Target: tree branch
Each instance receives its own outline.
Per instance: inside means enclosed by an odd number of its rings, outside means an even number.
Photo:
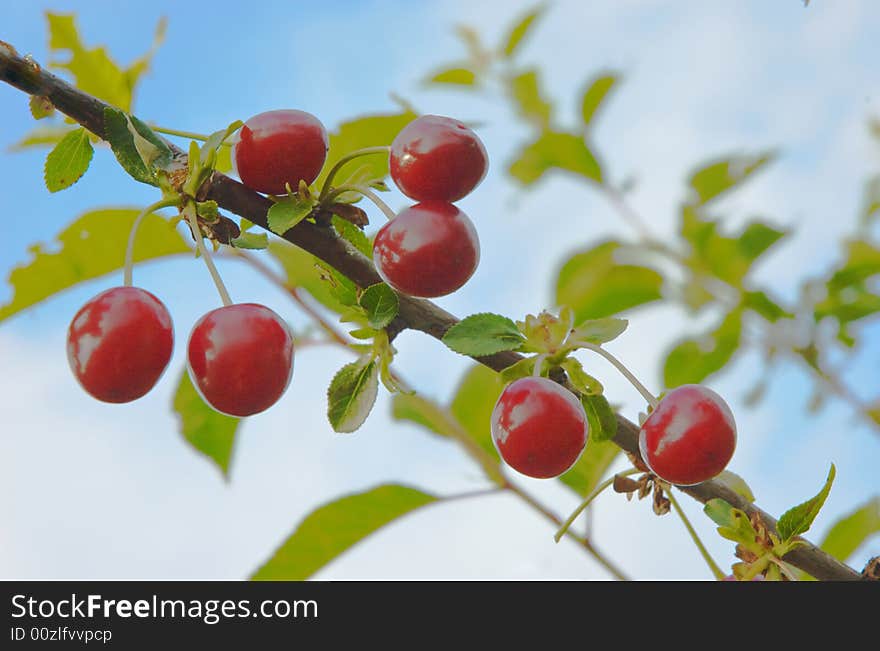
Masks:
[[[0,40],[0,79],[26,93],[48,98],[56,108],[99,137],[104,137],[104,110],[108,105],[76,88],[47,71],[33,61],[19,56],[13,47]],[[382,281],[371,261],[329,227],[302,221],[285,234],[283,238],[314,255],[344,274],[362,288]],[[270,200],[223,174],[214,173],[200,194],[217,202],[220,207],[245,218],[268,231],[267,212],[272,204]],[[395,334],[404,329],[414,329],[439,339],[458,321],[456,317],[428,301],[400,295],[400,314],[389,329]],[[820,580],[859,580],[860,574],[810,543],[787,554],[785,560]],[[713,481],[681,489],[701,502],[721,498],[748,513],[759,513],[769,528],[776,529],[774,519],[719,482]],[[618,413],[618,433],[613,442],[638,457],[638,426]],[[499,372],[521,359],[517,353],[505,352],[474,359]],[[177,165],[186,166],[186,157],[180,149],[172,145]],[[565,382],[564,375],[554,378]]]

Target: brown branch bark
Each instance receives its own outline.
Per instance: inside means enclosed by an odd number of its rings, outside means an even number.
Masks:
[[[57,109],[70,117],[99,137],[104,137],[104,103],[72,86],[30,60],[20,57],[11,46],[0,40],[0,79],[26,93],[48,98]],[[363,288],[381,281],[371,261],[330,228],[301,221],[283,237],[334,267]],[[216,201],[221,208],[246,218],[268,231],[267,212],[272,204],[270,200],[223,174],[215,173],[201,194]],[[428,301],[400,295],[400,314],[391,328],[394,333],[407,329],[417,330],[439,339],[458,321],[456,317]],[[840,562],[812,544],[808,543],[786,556],[785,560],[821,580],[857,580],[861,577],[855,570]],[[719,482],[713,481],[681,489],[702,503],[714,498],[721,498],[748,513],[758,512],[769,527],[775,528],[776,520]],[[618,414],[618,433],[614,442],[628,452],[638,455],[638,426]],[[499,372],[522,358],[516,353],[506,352],[474,359]],[[185,165],[185,155],[175,146],[175,151],[181,165]]]

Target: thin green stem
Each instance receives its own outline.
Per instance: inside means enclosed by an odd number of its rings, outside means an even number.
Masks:
[[[695,544],[706,563],[717,580],[722,580],[725,575],[711,556],[698,535],[670,489],[666,493],[674,509],[682,521]]]
[[[194,202],[190,201],[184,208],[183,213],[189,224],[196,242],[197,247],[206,265],[220,296],[224,306],[230,306],[232,301],[219,273],[216,268],[212,259],[211,255],[205,246],[203,241],[203,237],[199,226]]]
[[[164,134],[202,141],[208,141],[208,135],[198,133],[173,129],[154,125],[150,125],[152,130]],[[221,145],[228,146],[232,146],[232,143],[224,141]]]
[[[602,356],[617,368],[617,369],[637,390],[653,408],[657,407],[659,403],[658,399],[627,369],[625,365],[609,352],[600,346],[587,342],[576,342],[581,347],[597,353]]]
[[[167,198],[156,202],[145,208],[135,219],[130,230],[124,260],[124,286],[128,287],[132,285],[133,253],[137,230],[144,218],[148,215],[162,208],[172,206],[177,203],[177,199],[171,199]]]
[[[558,543],[561,539],[569,530],[571,526],[577,518],[589,505],[592,501],[606,489],[613,484],[615,477],[636,474],[643,471],[634,468],[621,473],[617,473],[599,484],[581,503],[561,525],[554,536],[554,540]]]
[[[388,153],[391,147],[385,146],[375,146],[361,149],[353,152],[343,157],[338,161],[334,165],[328,173],[319,196],[319,200],[323,201],[329,193],[332,186],[332,182],[335,176],[343,166],[352,160],[364,156],[382,153]]]
[[[347,192],[355,192],[360,194],[371,200],[383,213],[389,221],[394,219],[396,215],[392,209],[372,191],[365,187],[353,185],[345,185],[334,188],[321,202],[326,203],[331,201],[338,196]]]

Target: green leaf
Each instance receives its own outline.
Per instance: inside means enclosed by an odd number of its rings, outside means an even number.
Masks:
[[[616,415],[604,395],[600,394],[584,395],[580,398],[590,426],[590,440],[598,442],[610,441],[616,436],[618,423]]]
[[[233,247],[252,250],[264,250],[268,248],[268,237],[266,233],[260,233],[242,232],[239,237],[231,239],[230,243]]]
[[[577,494],[582,496],[587,495],[593,491],[612,464],[623,451],[611,441],[600,442],[591,438],[588,442],[583,453],[573,467],[558,479],[568,486]]]
[[[606,97],[617,82],[618,77],[614,74],[604,74],[598,76],[591,81],[583,95],[581,103],[581,113],[582,121],[585,126],[589,126]]]
[[[744,258],[750,261],[757,259],[758,257],[786,235],[785,231],[779,230],[760,222],[750,222],[740,235],[737,242],[740,251]]]
[[[723,499],[717,498],[713,498],[706,502],[704,506],[704,512],[713,522],[722,527],[732,527],[736,526],[735,513],[736,509]]]
[[[828,283],[829,291],[834,292],[847,287],[858,285],[880,273],[880,248],[863,239],[846,241],[847,257],[841,266],[835,270]]]
[[[830,490],[836,474],[835,465],[831,464],[830,470],[824,486],[816,496],[805,502],[786,511],[779,519],[777,523],[777,529],[783,542],[788,542],[793,538],[808,531],[825,502]]]
[[[303,199],[296,195],[294,197],[282,199],[271,206],[267,214],[267,219],[268,225],[271,231],[279,235],[283,235],[307,217],[308,217],[314,207],[315,203],[312,199]]]
[[[388,326],[398,314],[399,306],[399,299],[394,290],[384,283],[377,283],[365,289],[359,300],[359,304],[366,311],[368,323],[374,329],[381,330]]]
[[[748,291],[743,293],[742,306],[755,312],[770,322],[775,322],[783,318],[793,318],[794,314],[786,310],[773,300],[763,291]]]
[[[449,437],[452,431],[459,427],[458,423],[454,422],[448,412],[432,401],[415,394],[398,393],[393,395],[392,404],[392,416],[397,420],[409,421],[417,424],[440,436]]]
[[[215,463],[223,475],[227,479],[234,446],[236,433],[241,420],[218,412],[206,404],[192,383],[188,373],[183,371],[173,402],[173,407],[179,419],[180,432],[188,443],[197,451]]]
[[[595,378],[585,372],[580,361],[573,357],[568,357],[562,362],[561,366],[566,372],[573,387],[582,394],[590,395],[597,394],[602,394],[604,390],[602,384]]]
[[[393,484],[386,484],[361,493],[346,496],[319,507],[304,519],[268,560],[252,575],[251,580],[305,580],[356,544],[389,523],[419,508],[436,501],[436,497],[410,487]]]
[[[618,242],[606,241],[589,250],[576,254],[567,260],[560,271],[557,281],[555,303],[570,306],[575,310],[576,321],[603,318],[662,298],[661,291],[663,277],[651,268],[617,263],[614,254],[622,246]]]
[[[52,116],[55,112],[55,107],[47,97],[36,95],[31,95],[29,99],[29,108],[32,115],[35,120],[40,120]]]
[[[473,86],[476,81],[476,75],[472,70],[461,67],[455,67],[442,70],[435,73],[427,79],[427,83],[442,84],[448,84],[462,86]]]
[[[48,155],[45,163],[44,174],[45,183],[48,190],[53,193],[69,187],[78,181],[87,170],[94,153],[92,145],[84,128],[80,128],[67,134]]]
[[[352,244],[362,253],[369,258],[372,258],[372,242],[368,236],[358,227],[346,220],[334,215],[332,218],[332,224],[338,234]]]
[[[329,151],[323,170],[315,182],[314,187],[321,187],[329,171],[342,157],[362,148],[378,146],[388,146],[402,129],[418,116],[412,110],[399,113],[380,115],[365,116],[341,124],[329,137]],[[365,179],[382,179],[388,175],[389,159],[388,155],[372,155],[359,158],[348,165],[361,170]]]
[[[43,147],[57,144],[70,133],[77,129],[66,125],[48,125],[39,127],[32,130],[18,141],[9,147],[9,152],[16,152],[36,147]]]
[[[668,353],[664,365],[664,380],[666,387],[671,388],[686,384],[699,383],[723,368],[728,363],[740,346],[742,327],[742,310],[736,309],[728,314],[714,331],[701,338],[689,338],[680,342]]]
[[[613,318],[604,318],[602,319],[590,319],[579,324],[570,335],[570,339],[577,342],[581,341],[594,344],[601,344],[609,342],[615,339],[626,330],[628,323],[627,319]]]
[[[500,372],[500,376],[503,382],[507,384],[515,380],[532,375],[535,367],[537,355],[533,355],[523,359],[504,369]]]
[[[519,349],[524,340],[515,323],[510,319],[500,315],[489,313],[481,313],[466,317],[447,331],[442,340],[450,349],[461,354],[475,357],[491,355],[499,352]]]
[[[737,155],[714,161],[699,168],[692,174],[688,183],[695,193],[696,204],[704,204],[742,183],[774,158],[775,154],[771,152],[767,152],[757,155]]]
[[[371,411],[377,397],[379,366],[374,360],[368,357],[364,357],[343,367],[334,377],[328,390],[328,418],[335,432],[344,433],[354,432],[361,426]]]
[[[165,143],[145,124],[133,116],[129,116],[118,110],[108,107],[104,109],[105,137],[109,143],[118,161],[125,171],[136,180],[147,184],[158,185],[153,168],[162,168],[169,164],[172,158],[171,151]],[[129,120],[136,132],[158,150],[155,154],[152,167],[147,167],[136,144],[133,136],[129,129]]]
[[[347,279],[340,281],[349,283],[338,291],[333,286],[337,281],[325,267],[323,262],[304,250],[278,238],[272,238],[269,244],[268,251],[283,267],[286,277],[286,285],[291,288],[302,288],[324,306],[338,314],[344,310],[347,305],[338,298],[343,292],[350,297],[351,303],[356,302],[356,287]]]
[[[540,90],[537,70],[532,69],[513,77],[510,81],[510,91],[513,99],[517,106],[518,114],[525,119],[532,121],[540,127],[545,128],[549,126],[553,107],[543,98]]]
[[[38,244],[29,248],[33,259],[12,269],[8,280],[14,289],[11,301],[0,308],[1,321],[61,291],[84,281],[99,277],[122,268],[127,240],[132,224],[140,211],[128,209],[106,209],[85,213],[74,221],[58,235],[57,242],[48,247]],[[134,250],[135,262],[192,252],[173,225],[161,217],[152,213],[141,222]]]
[[[581,135],[549,131],[545,131],[538,139],[523,148],[509,165],[508,172],[522,184],[528,186],[539,180],[548,170],[557,169],[571,172],[579,176],[598,183],[602,183],[602,172],[598,162]]]
[[[474,441],[495,459],[499,458],[490,431],[490,420],[493,409],[505,385],[499,374],[484,366],[477,364],[467,372],[459,384],[450,406],[450,412]]]
[[[546,5],[542,3],[538,5],[527,13],[515,23],[505,37],[502,51],[505,58],[509,58],[514,55],[529,32],[536,20],[543,14],[546,9]]]
[[[880,532],[880,497],[875,497],[848,514],[841,517],[830,529],[820,546],[825,551],[845,563],[859,547],[870,537]]]
[[[749,502],[754,502],[755,498],[750,488],[744,479],[740,476],[728,470],[723,470],[715,479],[729,488],[741,496]]]

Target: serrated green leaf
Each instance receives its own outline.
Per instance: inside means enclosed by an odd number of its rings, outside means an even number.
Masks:
[[[173,408],[179,419],[179,431],[187,442],[197,451],[215,463],[227,480],[234,447],[236,433],[241,420],[218,412],[206,404],[192,383],[188,373],[183,371],[173,401]]]
[[[14,289],[11,301],[0,308],[0,321],[36,304],[49,297],[81,282],[99,277],[122,268],[127,240],[132,224],[140,211],[129,209],[107,209],[84,213],[57,235],[57,242],[48,247],[41,244],[32,245],[29,250],[34,259],[12,268],[8,280]],[[134,250],[134,261],[138,262],[183,253],[191,254],[191,250],[177,231],[168,221],[157,215],[148,215],[141,223]]]
[[[662,276],[651,268],[618,263],[615,259],[615,253],[621,246],[618,242],[607,241],[569,258],[559,272],[556,288],[556,303],[570,306],[574,309],[577,322],[607,317],[632,308],[661,299]]]
[[[596,487],[612,464],[623,451],[611,441],[600,442],[591,438],[588,442],[582,455],[571,469],[559,477],[560,481],[569,487],[577,494],[583,496],[590,494]]]
[[[581,402],[584,408],[590,427],[590,440],[598,442],[610,441],[616,436],[618,423],[616,415],[604,395],[600,394],[581,395]]]
[[[353,224],[335,215],[332,218],[332,225],[339,235],[355,246],[359,251],[369,258],[372,258],[372,241],[362,230]]]
[[[461,354],[475,357],[491,355],[499,352],[515,350],[522,346],[524,339],[514,322],[510,319],[500,315],[488,313],[481,313],[466,317],[447,331],[442,340],[450,349]]]
[[[439,71],[430,76],[426,81],[427,83],[442,84],[448,84],[462,86],[473,86],[476,81],[476,75],[472,70],[461,67],[454,67]]]
[[[384,283],[378,283],[366,288],[360,297],[359,304],[366,312],[368,324],[377,331],[383,329],[389,325],[398,314],[399,306],[399,299],[394,290]]]
[[[597,379],[585,372],[579,360],[572,357],[568,357],[563,362],[561,366],[566,372],[573,387],[579,392],[587,395],[602,394],[604,390],[603,386]]]
[[[808,531],[825,502],[830,490],[836,474],[836,467],[832,463],[824,486],[816,496],[788,510],[780,517],[777,523],[777,529],[783,542],[788,542],[793,538]]]
[[[328,418],[335,432],[344,433],[354,432],[361,426],[371,411],[377,397],[379,366],[372,358],[365,357],[344,366],[334,377],[328,390]]]
[[[613,74],[603,74],[593,79],[589,84],[582,97],[581,104],[581,114],[582,122],[585,126],[589,126],[606,97],[617,82],[617,76]]]
[[[260,233],[242,232],[239,237],[231,239],[230,243],[233,247],[251,250],[264,250],[268,248],[268,237],[266,233]]]
[[[36,95],[31,95],[29,99],[29,108],[33,118],[36,120],[40,120],[52,116],[55,112],[55,107],[47,97]]]
[[[517,107],[518,114],[525,119],[534,122],[538,127],[545,128],[549,126],[552,112],[552,105],[544,99],[541,93],[537,69],[532,69],[510,78],[510,93]]]
[[[446,437],[450,436],[451,431],[459,425],[450,418],[449,413],[432,401],[416,394],[397,393],[392,398],[392,416],[397,420],[409,421],[420,425],[435,434]]]
[[[581,135],[549,131],[545,131],[539,138],[521,149],[509,166],[508,171],[520,183],[527,186],[536,182],[548,171],[552,169],[567,171],[598,183],[602,183],[602,172],[598,162]]]
[[[627,319],[613,318],[603,318],[601,319],[590,319],[579,324],[570,335],[571,340],[577,342],[585,342],[595,344],[601,344],[609,342],[615,339],[626,330],[628,323]]]
[[[690,177],[689,184],[695,194],[696,203],[704,204],[730,190],[743,182],[773,159],[776,155],[771,152],[767,152],[762,154],[753,156],[745,155],[735,155],[719,160],[713,161],[697,169]]]
[[[299,198],[297,195],[292,198],[288,197],[273,204],[270,208],[267,214],[267,219],[268,225],[271,231],[279,235],[283,235],[307,217],[308,217],[315,205],[313,200]]]
[[[537,19],[542,15],[546,8],[546,5],[542,3],[537,6],[528,12],[514,24],[506,36],[501,50],[505,58],[511,58],[516,52],[522,43]]]
[[[714,331],[699,339],[688,338],[675,345],[667,355],[664,365],[664,381],[666,387],[671,388],[686,384],[699,383],[720,370],[727,364],[739,348],[742,330],[742,313],[739,308],[728,314]]]
[[[94,153],[92,145],[84,128],[80,128],[66,135],[47,156],[44,172],[45,183],[48,190],[53,193],[69,187],[78,181],[87,170]]]
[[[386,484],[361,493],[345,496],[318,508],[305,518],[274,553],[252,576],[251,580],[305,580],[327,564],[376,531],[395,520],[419,508],[436,501],[437,497],[409,487],[393,484]]]
[[[755,502],[755,497],[746,481],[740,476],[728,470],[723,470],[715,479],[723,484],[741,496],[749,502]]]
[[[146,165],[129,129],[129,123],[134,128],[136,132],[158,150],[155,154],[152,167],[162,168],[170,163],[172,156],[171,151],[165,143],[145,124],[133,116],[128,116],[121,111],[110,107],[105,107],[104,114],[105,138],[109,143],[118,161],[125,171],[136,180],[148,184],[157,185],[156,175],[152,168]]]
[[[825,551],[845,563],[866,540],[880,532],[880,497],[874,497],[865,504],[838,519],[828,532],[820,546]]]

